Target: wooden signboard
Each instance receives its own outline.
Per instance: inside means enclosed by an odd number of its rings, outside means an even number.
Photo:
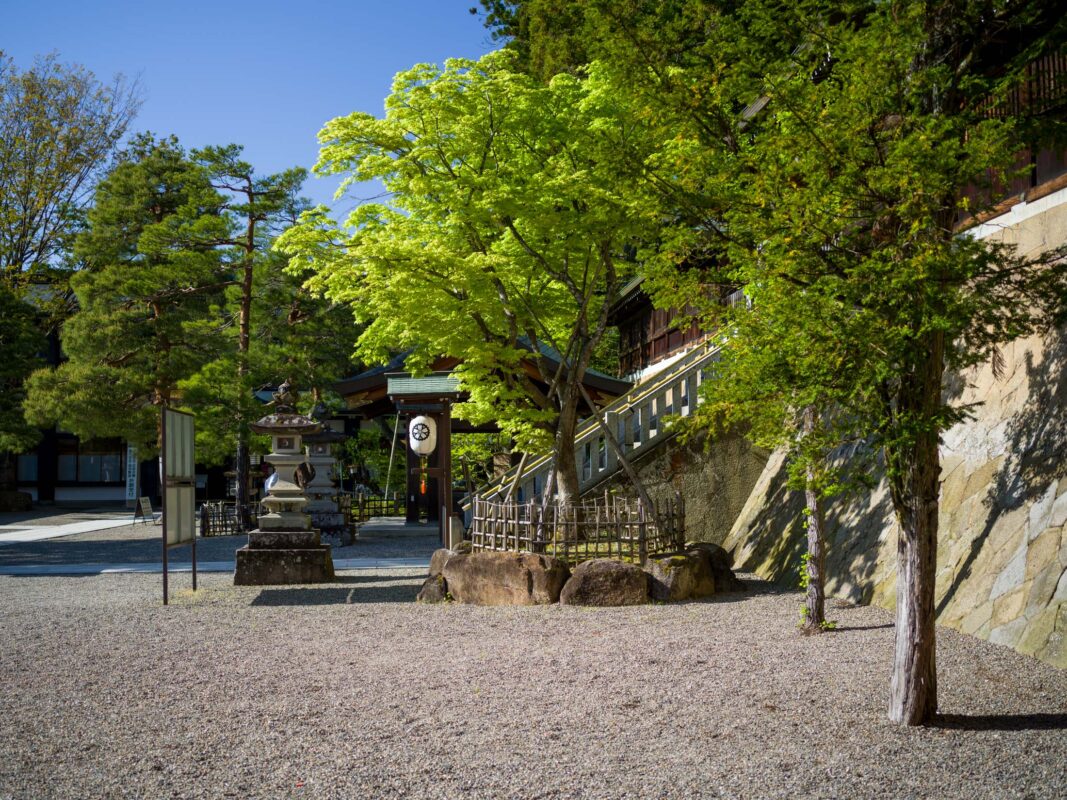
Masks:
[[[150,521],[154,521],[155,517],[154,511],[152,507],[150,498],[145,496],[137,498],[134,516],[135,523],[139,516],[145,524]]]
[[[163,576],[163,601],[165,606],[168,602],[168,552],[170,548],[192,544],[192,589],[197,589],[195,495],[194,420],[193,415],[164,408],[162,412],[162,487],[163,501],[162,522]]]

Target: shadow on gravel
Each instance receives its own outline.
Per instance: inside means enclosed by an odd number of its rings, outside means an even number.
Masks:
[[[61,565],[92,563],[136,564],[157,562],[162,559],[159,528],[148,532],[144,538],[131,539],[127,538],[84,540],[73,541],[63,538],[24,543],[7,543],[0,547],[0,566],[15,566],[32,564]],[[233,561],[235,550],[247,542],[247,537],[243,535],[197,538],[197,561]]]
[[[973,715],[939,714],[930,727],[949,729],[985,731],[1059,730],[1067,730],[1067,714],[1045,713],[1033,714]]]
[[[833,629],[833,632],[840,633],[854,631],[865,631],[885,629],[890,629],[894,628],[894,623],[884,623],[884,624],[861,626],[840,626]]]
[[[752,573],[737,576],[747,588],[744,592],[730,593],[723,593],[723,596],[736,595],[739,600],[747,596],[797,594],[797,589],[785,586],[755,577]]]
[[[330,585],[323,587],[293,587],[274,589],[263,589],[250,605],[255,606],[302,606],[359,604],[366,603],[414,603],[422,578],[400,578],[394,579],[378,576],[364,576],[366,577],[339,578]]]

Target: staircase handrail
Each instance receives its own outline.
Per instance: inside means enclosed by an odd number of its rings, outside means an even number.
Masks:
[[[639,384],[596,412],[600,414],[624,414],[669,388],[671,384],[680,384],[683,379],[703,368],[718,358],[720,345],[716,337],[710,337],[645,382]],[[575,438],[574,445],[576,451],[601,434],[596,418],[591,416],[580,422]],[[512,468],[478,494],[481,498],[489,498],[501,494],[515,479],[516,468]],[[547,468],[552,458],[551,452],[539,456],[525,464],[521,480],[531,478]],[[689,400],[688,412],[681,416],[688,416],[698,401],[694,397]],[[639,445],[644,445],[649,439],[645,438]],[[656,440],[661,437],[657,431]]]

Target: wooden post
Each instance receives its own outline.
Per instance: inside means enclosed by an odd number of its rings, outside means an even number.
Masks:
[[[638,555],[639,561],[642,566],[646,564],[648,552],[647,545],[647,524],[644,504],[638,499]]]
[[[438,445],[440,469],[439,492],[438,502],[442,509],[440,524],[442,547],[448,547],[450,543],[450,533],[452,513],[451,434],[450,401],[444,400],[443,409],[439,417]]]
[[[408,445],[406,449],[407,477],[406,483],[407,503],[405,518],[407,523],[418,523],[420,514],[419,510],[422,503],[420,492],[419,477],[416,470],[420,466],[418,457]],[[358,517],[359,508],[358,501],[354,505]]]

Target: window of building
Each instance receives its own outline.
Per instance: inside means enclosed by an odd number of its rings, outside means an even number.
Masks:
[[[124,480],[123,465],[124,454],[120,450],[121,444],[120,440],[101,440],[85,443],[72,439],[60,440],[57,461],[57,481],[69,483],[120,483]]]
[[[19,454],[17,461],[17,480],[21,482],[36,482],[38,471],[37,453]]]

